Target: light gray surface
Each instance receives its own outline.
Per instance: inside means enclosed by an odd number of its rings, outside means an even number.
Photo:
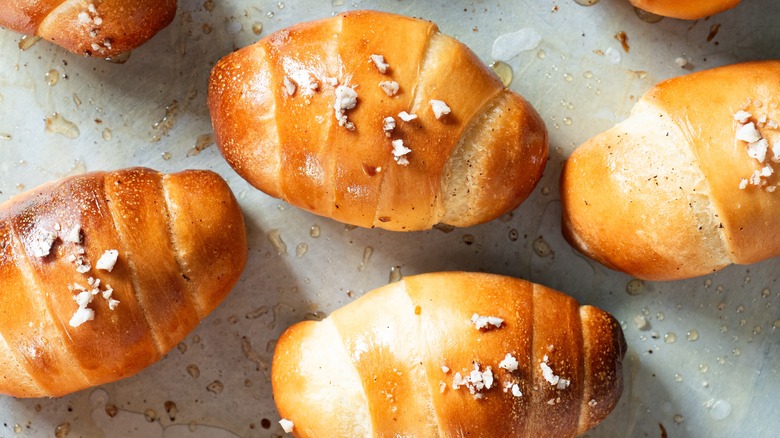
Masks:
[[[236,436],[265,437],[280,433],[267,376],[274,342],[284,328],[304,318],[320,316],[387,282],[392,267],[400,265],[403,275],[457,269],[513,275],[554,287],[613,313],[622,322],[629,347],[626,362],[626,388],[620,404],[606,422],[588,434],[593,437],[660,437],[662,424],[670,437],[773,436],[779,431],[780,357],[780,258],[749,266],[734,266],[704,278],[671,283],[646,283],[637,296],[626,293],[629,277],[611,271],[576,254],[560,236],[559,167],[575,146],[626,117],[636,98],[661,79],[742,60],[780,58],[780,10],[775,0],[751,0],[729,12],[696,23],[667,19],[652,25],[639,20],[626,0],[605,0],[589,8],[571,2],[534,0],[426,2],[400,1],[216,1],[210,13],[200,0],[181,0],[176,21],[121,65],[75,56],[43,41],[24,52],[17,48],[20,36],[0,29],[0,200],[44,182],[75,172],[143,165],[169,172],[193,167],[215,169],[227,179],[245,211],[251,253],[245,274],[229,298],[170,354],[135,377],[54,400],[18,400],[0,395],[0,436],[52,436],[57,426],[69,423],[71,436],[207,437]],[[211,132],[205,100],[208,72],[221,56],[285,26],[355,8],[381,9],[426,18],[473,48],[484,61],[491,62],[492,45],[499,36],[528,28],[542,36],[538,47],[508,60],[515,73],[511,87],[525,96],[541,113],[550,131],[551,158],[544,177],[530,199],[509,216],[474,228],[406,234],[356,229],[299,210],[252,189],[228,167],[214,146],[188,157],[199,136]],[[79,127],[77,139],[45,132],[44,118],[56,112]],[[277,229],[286,245],[286,254],[280,254],[267,237]],[[168,130],[153,127],[174,101]],[[613,35],[625,30],[631,51],[625,52]],[[553,251],[543,258],[534,243],[540,237]],[[645,316],[650,329],[640,331],[634,321],[636,316]],[[176,403],[175,421],[166,413],[166,401]],[[687,56],[692,68],[682,69],[674,61]],[[46,72],[60,76],[55,86],[47,84]],[[713,25],[721,26],[714,40],[706,41]],[[106,404],[119,408],[113,419],[106,414]],[[219,380],[225,389],[218,393],[209,384]],[[186,371],[192,364],[200,369],[197,378]],[[263,418],[271,420],[270,430],[260,426]],[[319,227],[320,237],[312,237],[311,227]],[[260,36],[252,31],[259,23],[263,26]],[[686,338],[695,329],[698,341]]]

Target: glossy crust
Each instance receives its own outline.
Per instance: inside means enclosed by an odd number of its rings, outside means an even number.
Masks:
[[[520,96],[504,88],[498,78],[464,45],[440,33],[432,22],[375,11],[351,11],[329,19],[299,24],[275,33],[222,59],[212,71],[208,100],[217,143],[228,162],[247,181],[268,194],[315,213],[354,225],[405,231],[427,229],[440,222],[462,226],[488,221],[518,206],[538,182],[547,159],[547,132],[537,112]],[[336,83],[328,83],[329,77],[354,88],[358,95],[356,108],[345,111],[355,130],[337,124],[334,108]],[[391,141],[398,139],[411,149],[406,167],[393,160]],[[295,81],[302,74],[314,81],[318,88],[307,97],[301,79],[290,96],[284,79]],[[428,101],[443,100],[453,111],[437,120]],[[397,95],[390,97],[378,86],[381,81],[396,81],[400,87]],[[370,60],[372,55],[382,55],[390,67],[383,75]],[[398,126],[388,138],[383,130],[383,118],[393,116]],[[419,118],[405,123],[397,115],[403,110]]]
[[[176,12],[177,0],[50,0],[46,1],[22,0],[0,0],[0,26],[29,35],[37,35],[72,52],[89,56],[107,58],[116,56],[140,46],[172,22]]]
[[[225,182],[215,172],[189,171],[166,175],[141,167],[110,172],[89,173],[53,182],[15,197],[0,207],[0,329],[0,392],[18,397],[61,396],[81,389],[131,376],[161,358],[222,301],[240,276],[248,254],[241,210]],[[99,293],[89,306],[95,312],[94,319],[75,327],[68,324],[78,307],[68,286],[76,284],[89,288],[88,278],[99,279],[101,293],[110,285],[119,304],[112,311]],[[97,269],[97,262],[106,250],[118,250],[119,258],[111,271]],[[40,240],[47,233],[57,234],[48,255],[41,256]],[[80,274],[72,257],[82,252],[91,269]],[[73,229],[80,229],[80,244],[68,238]]]
[[[489,274],[454,272],[413,276],[374,290],[320,322],[304,321],[289,328],[277,341],[272,370],[273,394],[281,417],[293,421],[295,437],[347,436],[486,437],[569,437],[581,434],[604,419],[619,400],[622,390],[622,359],[627,348],[619,324],[611,315],[591,306],[579,306],[575,300],[559,292],[522,280]],[[467,386],[453,387],[456,372],[467,377],[477,365],[482,373],[490,366],[494,380],[490,387],[472,393]],[[477,329],[471,320],[473,314],[503,318],[501,328]],[[544,359],[555,375],[572,381],[568,387],[559,389],[543,377],[541,365]],[[510,353],[519,363],[517,370],[509,371],[498,366]],[[523,396],[517,397],[504,387],[516,383]]]
[[[738,64],[708,70],[665,81],[653,88],[636,104],[629,119],[580,146],[567,161],[562,176],[563,228],[567,239],[581,252],[610,267],[640,278],[655,280],[672,280],[708,274],[732,263],[748,264],[780,255],[780,235],[774,231],[780,228],[780,191],[775,191],[780,164],[772,160],[772,146],[780,143],[780,98],[780,60]],[[734,116],[740,110],[752,114],[747,122],[753,122],[770,146],[764,163],[748,156],[748,144],[736,138],[736,132],[742,125]],[[775,172],[758,186],[750,184],[740,190],[742,179],[750,179],[754,172],[768,166]]]
[[[735,7],[739,4],[741,0],[630,0],[631,4],[646,11],[659,15],[675,18],[690,20],[694,20],[704,18],[724,11]]]

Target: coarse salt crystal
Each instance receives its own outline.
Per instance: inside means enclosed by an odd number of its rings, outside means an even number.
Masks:
[[[450,107],[444,102],[440,100],[430,100],[429,102],[436,118],[439,119],[443,116],[450,113],[451,111]]]
[[[385,61],[383,55],[373,54],[370,57],[371,62],[373,62],[377,69],[380,73],[385,74],[390,66]]]
[[[680,67],[683,68],[687,66],[688,64],[688,60],[684,57],[678,57],[675,59],[675,63]]]
[[[404,156],[413,151],[405,146],[402,139],[392,140],[392,145],[393,149],[392,153],[396,162],[400,165],[408,165],[408,159]]]
[[[81,229],[79,226],[75,226],[77,227],[72,228],[64,238],[65,241],[78,244],[81,243]]]
[[[110,272],[112,271],[117,261],[118,257],[118,250],[106,250],[97,262],[96,265],[96,269],[103,270]]]
[[[34,257],[42,258],[47,257],[50,253],[52,247],[58,235],[49,231],[41,231],[35,236],[35,240],[31,243],[33,243],[32,252]]]
[[[510,372],[517,371],[519,363],[509,352],[506,356],[499,364],[499,368],[503,368]]]
[[[748,145],[748,150],[747,152],[749,157],[753,158],[762,163],[765,161],[768,148],[768,143],[766,139],[762,138],[757,141],[751,142]]]
[[[334,106],[335,114],[340,126],[344,126],[349,130],[354,130],[355,128],[354,123],[348,121],[345,111],[349,109],[353,109],[357,103],[357,93],[352,88],[341,85],[335,89],[335,99]]]
[[[752,114],[746,111],[742,110],[740,110],[734,114],[734,119],[739,122],[743,124],[747,123],[747,122],[752,115]]]
[[[281,419],[279,422],[280,426],[281,426],[285,433],[290,433],[293,431],[294,427],[294,423],[291,421],[287,419]]]
[[[517,397],[521,397],[523,395],[518,385],[516,384],[512,384],[511,388],[511,392],[513,396]]]
[[[102,47],[98,44],[96,43],[92,43],[91,46],[92,50],[96,52],[101,51]]]
[[[492,325],[496,328],[500,328],[504,321],[500,318],[492,316],[482,316],[475,313],[471,316],[471,321],[477,329],[482,329],[489,328],[488,325]]]
[[[773,156],[771,160],[774,162],[780,162],[780,140],[773,142],[772,151]]]
[[[417,118],[418,116],[415,114],[409,114],[409,113],[405,111],[401,111],[398,115],[398,117],[402,120],[406,122],[408,122]]]
[[[92,3],[90,3],[87,8],[89,12],[93,13],[91,14],[95,14],[97,13],[95,5]]]
[[[748,179],[744,178],[743,178],[740,180],[739,189],[745,189],[748,185]]]
[[[89,24],[92,20],[92,19],[87,12],[80,12],[77,16],[78,21],[83,24]]]
[[[542,372],[542,374],[545,380],[552,385],[557,385],[560,378],[554,374],[552,370],[547,363],[543,362],[540,365]]]
[[[592,408],[596,406],[598,404],[596,400],[595,399],[591,399],[588,403],[588,405]]]
[[[762,138],[760,132],[756,128],[754,122],[749,122],[738,129],[736,133],[736,138],[749,143],[756,142]]]
[[[389,96],[393,96],[398,93],[399,88],[399,84],[397,82],[393,81],[383,81],[379,83],[379,87]]]
[[[447,374],[450,370],[447,366],[442,365],[441,369],[443,373]]]
[[[383,120],[383,131],[385,132],[386,136],[390,137],[392,131],[393,132],[396,126],[396,122],[394,118],[392,117],[385,117]]]
[[[300,89],[301,94],[305,97],[309,97],[313,96],[314,92],[319,89],[319,84],[314,76],[310,71],[301,69],[294,72],[290,75],[290,78]]]
[[[767,165],[768,166],[763,167],[760,172],[761,172],[761,176],[765,177],[769,177],[770,176],[774,173],[774,169],[771,166]]]
[[[77,327],[86,322],[94,319],[95,314],[93,310],[89,308],[85,307],[79,307],[70,320],[69,325],[73,327]]]
[[[98,26],[102,25],[103,21],[101,17],[97,17],[97,16],[93,18],[93,23]]]
[[[296,89],[296,84],[290,77],[286,76],[285,76],[283,80],[285,91],[286,92],[288,96],[292,96],[295,93]]]

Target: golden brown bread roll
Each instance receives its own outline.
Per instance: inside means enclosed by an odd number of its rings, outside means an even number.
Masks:
[[[63,47],[72,52],[94,57],[109,58],[131,50],[141,45],[171,23],[176,13],[177,0],[0,0],[0,26],[28,35],[36,35]]]
[[[315,213],[354,225],[406,231],[428,229],[440,222],[460,227],[488,221],[518,206],[527,197],[539,179],[547,159],[547,135],[543,122],[530,104],[508,89],[465,45],[439,33],[435,23],[376,11],[351,11],[328,19],[300,24],[275,33],[222,59],[212,71],[208,100],[217,143],[228,162],[246,180],[268,194]],[[404,122],[402,112],[417,117]]]
[[[619,400],[622,390],[622,360],[626,347],[619,323],[606,312],[590,306],[580,306],[573,298],[539,285],[518,279],[481,273],[448,272],[413,276],[370,292],[319,322],[305,321],[290,327],[276,343],[272,369],[273,394],[284,426],[297,437],[376,436],[457,437],[568,437],[583,433],[605,418]]]
[[[631,4],[641,9],[655,14],[669,17],[689,20],[693,20],[707,17],[735,7],[740,3],[740,0],[630,0]]]
[[[776,171],[780,171],[780,60],[731,65],[691,74],[660,83],[642,97],[627,120],[586,142],[571,155],[562,173],[563,233],[577,249],[607,266],[643,279],[670,280],[699,276],[718,270],[732,263],[747,264],[780,255],[780,193]]]
[[[238,279],[247,258],[247,247],[241,211],[226,183],[215,172],[189,171],[166,175],[141,167],[117,171],[88,173],[50,183],[16,197],[0,206],[0,310],[0,392],[18,397],[59,396],[91,386],[129,377],[161,358],[221,302]]]

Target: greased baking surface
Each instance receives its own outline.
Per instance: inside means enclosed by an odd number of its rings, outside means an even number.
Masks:
[[[19,400],[0,396],[0,436],[156,436],[267,437],[281,434],[268,380],[275,339],[287,327],[300,319],[318,319],[366,292],[402,275],[456,269],[514,275],[564,291],[585,304],[594,304],[612,313],[623,325],[628,345],[624,396],[612,415],[588,436],[684,436],[769,436],[780,427],[777,396],[780,391],[780,291],[778,258],[750,266],[732,266],[714,275],[673,283],[638,282],[581,257],[561,238],[558,184],[561,164],[576,146],[625,118],[638,97],[662,79],[734,62],[780,57],[780,30],[775,26],[780,10],[773,0],[754,0],[703,21],[641,20],[627,1],[609,0],[585,8],[574,1],[447,2],[447,7],[423,1],[298,1],[294,2],[181,0],[175,21],[121,65],[75,56],[42,40],[20,51],[21,35],[0,30],[0,200],[67,174],[140,165],[168,172],[191,168],[209,168],[225,176],[244,210],[249,236],[250,257],[243,278],[223,304],[165,358],[133,378],[54,400]],[[527,98],[541,114],[550,133],[550,160],[543,178],[530,198],[516,211],[490,223],[466,229],[436,228],[426,232],[403,234],[349,227],[305,212],[255,191],[230,169],[209,140],[211,128],[205,101],[209,70],[220,57],[285,26],[355,8],[377,9],[430,19],[446,33],[469,45],[486,64],[493,62],[494,42],[509,34],[541,35],[539,44],[502,61],[512,69],[511,87]],[[614,36],[625,31],[629,52]]]

